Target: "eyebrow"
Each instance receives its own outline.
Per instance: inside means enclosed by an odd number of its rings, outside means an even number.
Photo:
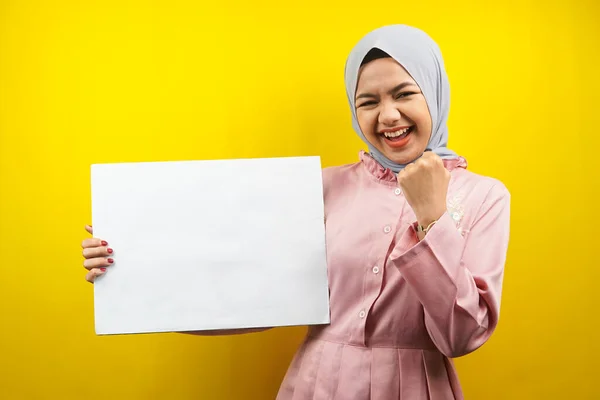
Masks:
[[[406,81],[396,86],[392,89],[388,91],[388,94],[391,94],[403,89],[408,86],[415,86],[417,85],[412,82]],[[376,98],[377,96],[373,94],[369,93],[361,93],[356,97],[356,101],[362,98]]]

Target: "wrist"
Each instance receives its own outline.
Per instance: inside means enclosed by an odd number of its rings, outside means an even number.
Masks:
[[[424,228],[439,220],[443,215],[445,212],[445,210],[441,211],[439,211],[434,213],[420,214],[416,215],[417,219],[417,223]]]

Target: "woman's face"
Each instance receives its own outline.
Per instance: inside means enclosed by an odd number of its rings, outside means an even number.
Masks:
[[[391,58],[380,58],[372,61],[360,68],[358,80],[355,101],[358,123],[367,140],[384,155],[390,160],[398,164],[408,164],[422,155],[426,149],[431,135],[432,123],[426,100],[417,84],[403,67]]]

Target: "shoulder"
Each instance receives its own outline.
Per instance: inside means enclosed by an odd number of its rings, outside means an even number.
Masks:
[[[479,174],[463,168],[458,168],[452,171],[451,190],[453,192],[470,192],[477,195],[476,197],[483,199],[496,198],[510,198],[510,192],[504,183],[499,179],[489,176]]]
[[[346,183],[354,181],[359,174],[362,167],[361,162],[352,163],[336,166],[327,167],[322,169],[323,181],[324,188],[327,190],[330,187],[340,183]]]
[[[335,166],[326,167],[322,169],[324,177],[333,178],[343,175],[350,174],[355,174],[361,166],[361,162],[354,162],[356,163],[351,163]]]

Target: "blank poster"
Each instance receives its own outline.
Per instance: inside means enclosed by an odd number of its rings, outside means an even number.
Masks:
[[[94,164],[91,169],[93,236],[105,239],[113,250],[114,264],[94,284],[95,325],[97,334],[121,334],[324,324],[330,323],[325,238],[322,171],[319,157],[291,157],[282,158]]]

